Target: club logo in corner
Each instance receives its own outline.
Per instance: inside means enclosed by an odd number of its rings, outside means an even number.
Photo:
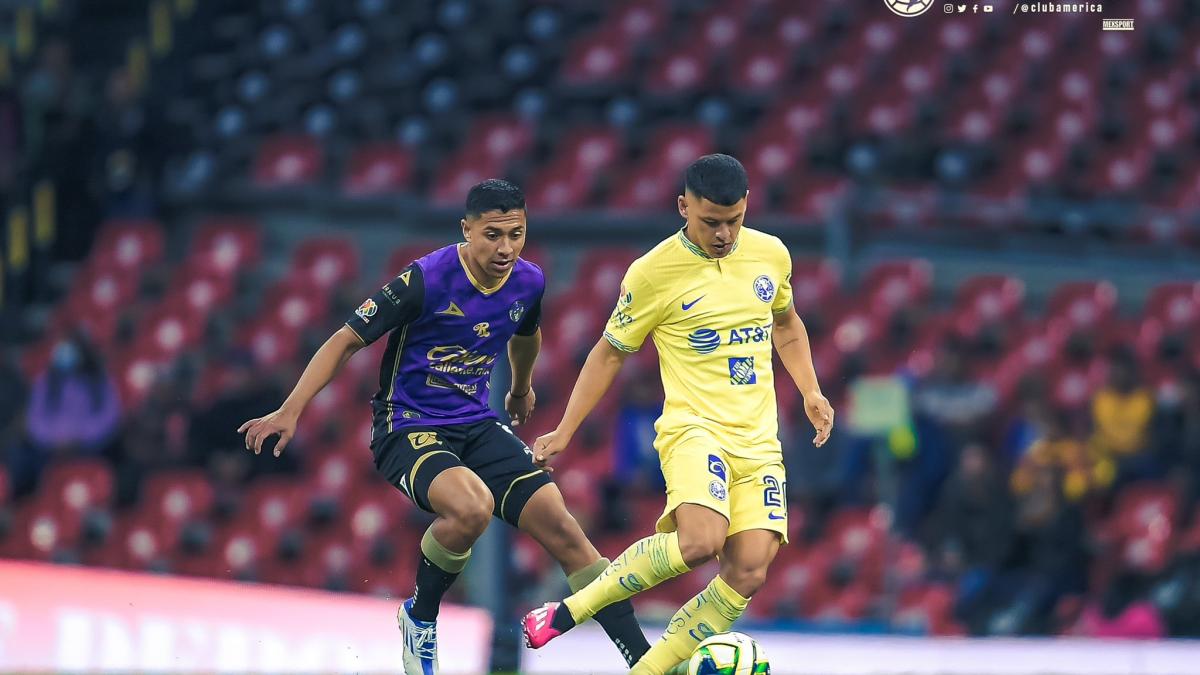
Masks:
[[[771,279],[766,275],[761,275],[754,280],[753,289],[756,295],[761,301],[770,303],[773,299],[775,294],[775,286]]]
[[[727,476],[725,464],[721,458],[713,453],[708,456],[708,471],[723,481],[727,480]]]
[[[519,300],[517,300],[510,306],[509,315],[510,320],[514,323],[519,323],[525,314],[526,308],[523,302]]]
[[[724,482],[717,480],[712,480],[709,485],[709,490],[712,497],[723,502],[727,500],[727,492]]]
[[[365,323],[369,323],[371,317],[372,317],[377,313],[378,307],[372,298],[368,298],[355,310],[355,314],[361,318]]]
[[[914,17],[924,13],[934,4],[934,0],[884,0],[885,5],[894,13],[903,17]]]
[[[626,307],[631,305],[633,298],[632,293],[626,289],[623,283],[620,287],[618,302],[618,307]]]

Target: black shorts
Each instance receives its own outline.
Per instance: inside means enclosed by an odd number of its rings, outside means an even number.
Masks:
[[[494,497],[494,515],[515,526],[526,503],[539,488],[551,482],[548,473],[534,465],[532,450],[506,426],[494,418],[481,421],[467,424],[406,426],[384,436],[372,445],[376,466],[389,482],[407,495],[422,510],[433,512],[428,500],[428,490],[434,478],[443,471],[451,467],[464,466],[481,478]]]

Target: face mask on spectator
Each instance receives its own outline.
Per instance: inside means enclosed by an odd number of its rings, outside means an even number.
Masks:
[[[53,368],[60,371],[72,371],[78,366],[80,358],[78,348],[73,344],[69,342],[59,342],[53,350],[51,363]]]

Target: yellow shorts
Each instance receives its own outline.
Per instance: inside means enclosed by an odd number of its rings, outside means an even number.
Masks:
[[[762,529],[778,533],[784,545],[788,542],[786,490],[786,477],[781,454],[758,459],[748,459],[730,455],[711,434],[691,434],[674,443],[659,455],[667,490],[667,502],[663,515],[656,521],[657,532],[670,532],[676,529],[674,513],[679,505],[687,503],[705,506],[723,515],[729,522],[728,536],[747,530]]]

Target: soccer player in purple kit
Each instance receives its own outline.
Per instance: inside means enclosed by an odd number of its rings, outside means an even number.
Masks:
[[[247,448],[259,454],[266,438],[280,437],[273,453],[278,457],[293,436],[303,409],[356,351],[390,333],[380,372],[380,390],[372,400],[373,428],[371,447],[378,470],[419,507],[438,516],[423,536],[415,592],[398,610],[398,621],[404,634],[403,664],[406,675],[437,674],[436,619],[442,596],[465,566],[473,544],[495,516],[533,536],[563,568],[573,593],[588,584],[608,566],[567,510],[561,494],[544,470],[534,465],[532,452],[488,406],[489,379],[499,351],[507,346],[513,379],[504,405],[514,427],[528,419],[536,404],[531,378],[541,341],[539,324],[545,280],[539,267],[520,258],[527,230],[524,195],[516,185],[493,178],[471,188],[466,200],[466,216],[461,222],[465,243],[447,246],[417,260],[358,307],[353,316],[315,354],[280,409],[242,424]],[[630,666],[649,648],[628,600],[608,607],[596,617]]]

